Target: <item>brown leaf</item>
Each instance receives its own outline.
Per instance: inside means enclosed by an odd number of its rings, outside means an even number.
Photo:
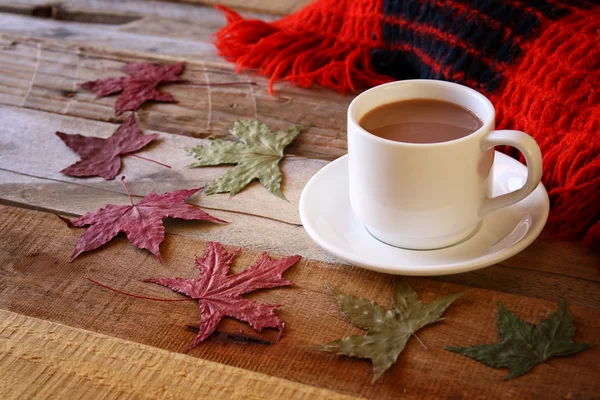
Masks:
[[[125,111],[133,111],[138,110],[143,103],[149,100],[164,102],[177,102],[170,93],[157,90],[158,85],[166,83],[181,83],[186,81],[179,77],[182,73],[185,67],[185,63],[181,63],[168,65],[157,65],[149,63],[130,63],[123,68],[130,76],[104,79],[85,82],[79,85],[83,88],[95,92],[98,98],[121,92],[121,94],[115,103],[115,115],[120,115]]]
[[[275,313],[279,305],[267,305],[243,298],[243,294],[260,289],[294,285],[291,281],[284,279],[281,275],[300,259],[299,255],[272,260],[266,253],[262,253],[261,257],[254,265],[235,275],[228,274],[232,262],[239,251],[228,253],[220,243],[209,242],[207,251],[203,258],[196,258],[196,265],[200,272],[200,278],[171,278],[149,279],[145,281],[162,285],[192,298],[198,300],[201,321],[199,331],[197,336],[190,346],[190,350],[206,339],[212,334],[223,317],[228,316],[246,322],[257,331],[261,331],[265,328],[275,328],[282,332],[284,328],[284,324]]]
[[[217,222],[226,222],[210,215],[198,207],[188,204],[184,200],[203,188],[197,188],[188,190],[180,190],[168,193],[157,195],[154,191],[135,205],[129,195],[131,206],[108,205],[99,210],[84,215],[70,222],[70,227],[78,227],[89,226],[85,233],[81,236],[71,257],[71,262],[83,252],[96,249],[108,242],[120,232],[124,232],[129,240],[137,247],[149,250],[162,262],[159,246],[164,239],[165,230],[162,222],[163,218],[169,217],[190,220],[203,220]],[[67,222],[66,218],[60,218]]]
[[[107,180],[111,180],[115,178],[119,171],[121,166],[121,160],[120,156],[129,154],[139,150],[158,137],[158,134],[144,135],[137,125],[135,115],[131,114],[127,121],[118,127],[111,137],[107,138],[89,137],[78,134],[68,134],[56,131],[56,134],[67,146],[81,156],[80,160],[74,164],[60,171],[67,175],[81,177],[99,176]]]

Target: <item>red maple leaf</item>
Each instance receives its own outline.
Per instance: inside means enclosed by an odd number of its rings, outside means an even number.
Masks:
[[[185,63],[181,63],[168,65],[157,65],[149,63],[130,63],[125,66],[124,71],[130,76],[103,79],[85,82],[79,85],[83,88],[94,92],[98,98],[121,92],[123,92],[116,101],[114,108],[117,116],[128,110],[136,111],[145,102],[149,100],[164,102],[177,102],[171,94],[157,89],[158,84],[171,83],[180,83],[186,81],[179,77],[185,68]]]
[[[56,135],[70,148],[82,157],[79,161],[60,171],[67,175],[81,177],[99,176],[107,180],[111,180],[115,178],[121,168],[121,155],[128,155],[139,150],[158,137],[158,134],[144,135],[138,126],[133,113],[125,123],[121,124],[109,138],[88,137],[78,134],[68,134],[57,131]]]
[[[72,261],[83,252],[96,249],[108,242],[120,232],[124,232],[130,242],[139,248],[147,249],[152,253],[162,262],[159,246],[164,239],[165,230],[162,222],[163,218],[170,217],[188,220],[204,220],[218,222],[226,222],[210,215],[198,207],[185,203],[185,199],[191,196],[202,188],[183,190],[157,195],[154,191],[136,204],[133,203],[131,195],[125,186],[132,205],[128,206],[109,205],[94,212],[88,213],[72,221],[59,217],[71,227],[80,227],[89,226],[85,233],[80,237],[70,260]]]
[[[267,305],[243,298],[243,294],[260,289],[294,285],[294,283],[283,278],[282,274],[302,257],[297,255],[274,260],[270,259],[267,253],[262,253],[261,257],[254,265],[235,275],[228,275],[231,263],[240,250],[229,254],[219,243],[209,242],[206,254],[201,258],[196,258],[195,262],[200,272],[200,277],[196,279],[172,278],[149,279],[144,281],[162,285],[198,301],[201,317],[201,322],[198,334],[190,346],[189,351],[212,334],[223,317],[228,316],[248,323],[251,327],[260,332],[265,328],[277,328],[281,334],[284,328],[284,322],[278,318],[275,311],[280,305]]]

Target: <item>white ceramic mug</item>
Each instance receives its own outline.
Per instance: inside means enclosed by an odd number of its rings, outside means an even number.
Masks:
[[[533,138],[523,132],[511,130],[495,130],[495,110],[490,101],[481,93],[459,84],[434,80],[404,80],[381,85],[364,92],[354,99],[348,109],[348,139],[350,200],[353,211],[375,238],[390,245],[411,249],[432,249],[445,247],[461,242],[477,232],[485,214],[520,201],[529,195],[540,183],[542,172],[541,152]],[[369,111],[384,104],[409,99],[430,99],[447,101],[466,108],[476,114],[484,124],[481,128],[467,136],[452,141],[420,144],[392,141],[375,136],[359,126],[358,121]],[[524,154],[528,169],[527,181],[521,189],[490,199],[492,182],[491,169],[494,158],[494,146],[507,145],[515,147]]]

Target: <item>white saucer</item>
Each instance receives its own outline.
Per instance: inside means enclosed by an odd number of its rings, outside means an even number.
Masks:
[[[385,244],[371,236],[352,211],[348,196],[348,157],[344,156],[330,163],[313,176],[302,192],[299,205],[300,217],[306,231],[313,240],[328,252],[354,265],[383,273],[420,276],[454,274],[478,269],[497,263],[514,255],[526,248],[542,231],[549,213],[549,200],[545,187],[541,184],[524,200],[486,215],[478,232],[466,241],[443,249],[423,251],[402,249]],[[493,169],[493,197],[521,188],[527,178],[527,168],[516,160],[496,151]]]

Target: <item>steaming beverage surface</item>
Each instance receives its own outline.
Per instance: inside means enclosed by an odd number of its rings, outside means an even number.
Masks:
[[[456,104],[438,100],[428,99],[411,99],[384,104],[369,111],[360,119],[359,124],[362,128],[379,137],[394,141],[410,143],[434,143],[451,141],[469,135],[482,127],[483,123],[476,115],[469,110]]]

